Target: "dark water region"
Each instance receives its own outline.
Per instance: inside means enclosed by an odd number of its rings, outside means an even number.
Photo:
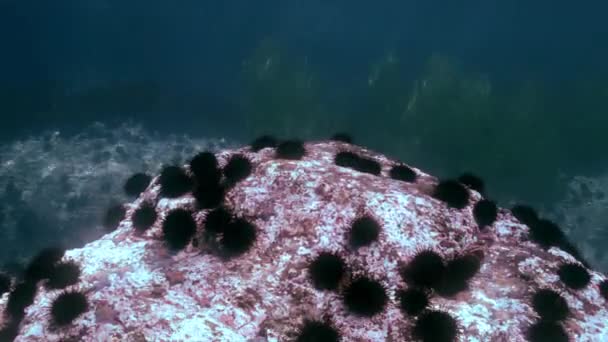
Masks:
[[[2,144],[0,183],[16,206],[25,211],[44,207],[41,222],[59,209],[33,201],[32,190],[63,191],[60,184],[72,184],[55,201],[84,202],[83,216],[76,217],[68,207],[56,225],[74,227],[92,218],[110,199],[95,208],[93,199],[77,197],[102,185],[98,179],[116,179],[140,169],[156,172],[160,162],[183,161],[194,141],[223,137],[232,142],[244,144],[261,134],[312,139],[327,137],[338,131],[349,131],[358,142],[443,178],[471,170],[485,178],[490,195],[504,205],[518,200],[537,206],[567,225],[593,255],[608,237],[603,193],[607,187],[608,69],[608,26],[603,22],[608,3],[594,0],[581,4],[563,1],[464,1],[456,3],[435,0],[362,2],[340,0],[274,1],[120,1],[116,0],[66,1],[0,0],[0,140]],[[26,211],[18,215],[4,207],[2,223],[25,233],[40,224],[18,220]],[[60,149],[45,149],[56,130],[61,132]],[[23,172],[34,166],[43,170],[56,165],[44,178],[37,172]],[[148,156],[145,163],[127,160],[128,154]],[[105,170],[93,178],[86,168]],[[96,121],[104,122],[103,129],[90,131]],[[116,194],[118,187],[106,186],[108,196]],[[36,185],[29,185],[26,175],[36,179]],[[139,127],[133,139],[130,127]],[[592,258],[604,262],[604,254]],[[39,180],[49,181],[49,190]],[[155,161],[152,152],[162,154]]]

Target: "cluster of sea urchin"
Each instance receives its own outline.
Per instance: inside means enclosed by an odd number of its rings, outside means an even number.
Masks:
[[[237,217],[222,203],[227,187],[245,179],[251,174],[253,167],[249,159],[241,154],[233,155],[221,171],[214,153],[204,152],[194,157],[190,164],[191,177],[183,168],[167,167],[160,173],[161,195],[168,197],[178,196],[194,187],[193,194],[202,209],[211,209],[205,216],[205,233],[216,237],[226,254],[239,255],[250,248],[257,235],[257,229],[249,221]],[[481,256],[474,254],[457,255],[447,259],[433,250],[423,250],[415,255],[408,265],[400,272],[409,288],[398,291],[400,309],[406,314],[417,317],[412,333],[415,338],[425,341],[450,341],[456,338],[458,331],[458,323],[449,313],[428,308],[433,294],[450,297],[467,288],[468,283],[481,268]],[[388,302],[387,292],[380,282],[363,274],[345,279],[349,272],[346,264],[339,254],[331,252],[321,252],[309,266],[309,274],[314,287],[319,290],[340,291],[345,308],[354,314],[366,317],[373,316],[382,311]],[[471,173],[467,173],[454,180],[450,179],[440,181],[434,188],[432,196],[454,209],[462,209],[468,206],[470,201],[469,188],[483,195],[485,191],[483,180]],[[560,246],[568,251],[575,251],[574,247],[568,245],[564,235],[552,222],[538,218],[534,211],[525,206],[514,207],[512,213],[530,227],[530,238],[542,247]],[[558,319],[551,320],[546,317],[562,317],[567,310],[567,305],[552,293],[538,291],[533,300],[535,309],[544,320],[530,328],[529,338],[534,341],[539,331],[560,336],[559,332],[551,329]],[[192,214],[183,209],[174,209],[165,218],[163,225],[165,241],[171,247],[179,249],[190,241],[196,229]],[[300,140],[280,141],[271,136],[262,136],[251,143],[251,151],[257,152],[267,148],[274,148],[275,158],[300,161],[306,154],[306,148]],[[354,220],[349,233],[349,245],[355,249],[366,246],[377,240],[381,231],[379,223],[369,215]],[[374,175],[380,175],[382,168],[379,162],[348,150],[342,150],[335,155],[334,162],[338,166]],[[339,333],[329,321],[306,320],[299,333],[298,341],[306,341],[311,339],[332,341],[339,339]],[[492,226],[498,215],[498,209],[494,201],[484,198],[474,204],[472,214],[480,229]],[[574,289],[581,288],[589,283],[588,273],[579,265],[566,264],[561,266],[558,272],[564,284]],[[417,180],[416,172],[404,164],[396,164],[389,170],[388,175],[393,179],[411,183]],[[138,213],[148,218],[142,227],[147,227],[155,221],[150,208],[142,206]],[[340,133],[331,140],[352,144],[352,137]],[[551,327],[546,324],[547,320],[551,321]],[[222,173],[225,181],[221,183]]]
[[[4,337],[10,341],[18,335],[18,327],[25,314],[25,309],[33,303],[38,290],[38,283],[43,281],[47,289],[52,290],[62,289],[72,285],[76,285],[79,281],[81,272],[79,264],[71,260],[61,261],[65,250],[59,247],[49,247],[40,251],[30,262],[26,268],[23,281],[19,282],[10,292],[5,309],[8,319],[0,333],[0,337]],[[88,310],[88,300],[84,292],[72,289],[60,293],[51,303],[50,314],[52,327],[62,327],[72,323],[74,319]],[[81,305],[77,305],[73,300],[65,300],[69,298],[78,298]]]
[[[163,168],[158,179],[161,197],[177,198],[191,191],[200,209],[209,210],[205,215],[204,232],[218,241],[221,250],[227,256],[241,255],[252,247],[258,233],[256,226],[246,219],[235,215],[223,204],[226,191],[252,174],[254,167],[245,154],[233,154],[221,170],[215,154],[202,151],[191,160],[188,169],[172,165]],[[397,292],[401,311],[406,315],[416,317],[412,330],[412,337],[427,342],[455,341],[459,331],[459,323],[450,313],[429,308],[433,294],[450,297],[466,289],[469,282],[480,269],[482,257],[475,254],[461,254],[446,259],[436,251],[428,249],[418,252],[400,272],[408,287]],[[323,251],[308,266],[309,276],[315,290],[339,291],[345,310],[360,317],[371,317],[381,313],[389,302],[387,291],[381,281],[365,274],[351,275],[347,264],[339,253]],[[59,261],[64,256],[61,249],[48,249],[33,260],[26,271],[26,281],[16,285],[9,296],[7,312],[17,319],[23,315],[23,309],[32,303],[37,290],[36,282],[43,279],[48,289],[60,289],[77,283],[80,275],[79,265],[72,261]],[[528,328],[527,338],[531,341],[539,341],[549,336],[555,341],[568,340],[561,324],[570,314],[567,302],[558,292],[542,288],[533,294],[532,306],[541,319]],[[552,222],[541,218],[528,206],[513,207],[512,213],[530,228],[530,239],[544,248],[556,246],[568,251],[573,249],[559,228]],[[191,242],[198,228],[191,209],[176,208],[169,211],[162,220],[162,237],[170,250],[181,250]],[[469,188],[483,194],[485,190],[483,181],[469,172],[455,180],[443,180],[436,185],[432,194],[434,198],[443,201],[449,208],[462,209],[470,204]],[[52,302],[50,311],[52,325],[56,327],[67,326],[90,307],[85,292],[70,290],[61,292]],[[354,249],[370,246],[379,239],[382,230],[379,221],[369,214],[354,220],[349,230],[348,243]],[[308,152],[300,140],[279,141],[271,136],[263,136],[252,143],[251,150],[255,152],[274,147],[275,158],[300,161]],[[298,332],[297,341],[339,341],[341,335],[330,320],[305,320]],[[344,150],[335,154],[334,163],[339,166],[374,175],[380,175],[382,167],[376,160]],[[590,283],[591,277],[586,268],[576,263],[567,263],[560,266],[557,272],[562,282],[570,289],[582,289]],[[157,222],[157,213],[153,203],[146,199],[130,216],[135,231],[143,233]],[[472,213],[480,229],[492,225],[499,213],[496,204],[487,198],[475,202]],[[131,196],[138,196],[150,185],[151,177],[145,174],[134,174],[125,184],[125,192]],[[396,164],[387,172],[391,179],[412,183],[417,181],[417,173],[404,164]],[[121,205],[111,207],[106,216],[104,224],[108,230],[115,228],[125,215],[125,208]],[[352,137],[339,133],[332,140],[352,144]],[[608,280],[600,283],[600,294],[608,298]]]

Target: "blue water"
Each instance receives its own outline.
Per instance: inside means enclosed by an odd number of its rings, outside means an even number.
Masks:
[[[483,175],[494,198],[506,207],[514,201],[530,202],[561,222],[597,264],[608,270],[606,256],[596,250],[608,237],[602,193],[608,187],[605,131],[608,127],[608,27],[605,23],[606,1],[586,1],[583,5],[565,1],[406,1],[386,0],[379,3],[338,0],[274,1],[120,1],[116,0],[64,1],[0,0],[0,141],[3,145],[0,163],[0,193],[5,202],[0,221],[5,231],[36,229],[38,222],[18,221],[32,211],[55,226],[73,228],[98,216],[113,197],[120,198],[119,185],[99,184],[143,169],[154,173],[161,162],[183,161],[195,142],[224,138],[235,144],[245,144],[267,127],[270,133],[308,138],[326,137],[335,131],[350,131],[359,142],[445,178],[470,169]],[[50,198],[30,196],[35,189],[60,189],[67,184],[73,188],[55,201],[81,201],[80,217],[68,209],[47,204]],[[141,166],[121,155],[118,145],[136,155],[159,153],[157,160]],[[68,198],[105,186],[102,204],[83,197]],[[55,132],[61,132],[60,151],[45,147]],[[30,166],[60,165],[44,177]],[[133,126],[141,127],[135,140],[122,136]],[[74,236],[68,243],[83,243],[96,235]],[[580,194],[580,183],[588,184],[594,195]],[[100,131],[89,132],[96,121],[106,124]],[[83,178],[87,166],[102,170]],[[108,150],[108,154],[94,157],[99,148]],[[76,179],[85,182],[75,189]],[[13,234],[4,240],[14,242]]]
[[[189,119],[194,115],[182,107],[198,105],[233,118],[244,116],[236,107],[234,99],[239,96],[242,63],[265,37],[271,37],[280,43],[282,48],[298,56],[304,56],[325,79],[348,94],[356,95],[372,64],[390,50],[401,56],[405,79],[415,79],[430,54],[439,53],[455,58],[468,69],[484,73],[497,82],[516,82],[523,79],[543,80],[558,88],[572,80],[606,74],[608,52],[608,27],[603,21],[608,5],[601,1],[587,1],[583,6],[564,1],[503,1],[499,2],[471,1],[449,4],[444,1],[383,1],[379,4],[336,0],[330,1],[265,1],[261,4],[243,0],[218,2],[192,1],[169,3],[162,1],[120,1],[110,0],[49,2],[5,0],[0,2],[0,39],[3,53],[0,59],[0,86],[30,85],[38,91],[31,99],[29,112],[46,110],[53,107],[52,97],[69,89],[92,87],[121,81],[146,82],[156,85],[167,100],[164,109],[186,111],[180,118]],[[98,113],[81,120],[82,114],[57,117],[40,117],[32,113],[13,113],[3,110],[3,115],[22,118],[26,114],[37,121],[6,124],[2,134],[24,131],[34,125],[42,129],[48,124],[78,121],[83,125],[94,119],[105,119],[126,113]],[[161,115],[130,114],[150,125],[163,120]],[[169,129],[187,129],[188,124],[170,125]],[[224,128],[227,120],[214,119]]]

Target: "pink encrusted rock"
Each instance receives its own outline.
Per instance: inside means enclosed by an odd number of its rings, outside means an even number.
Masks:
[[[305,319],[329,320],[345,341],[415,341],[412,333],[416,320],[401,312],[396,292],[407,287],[399,271],[420,250],[432,249],[446,258],[471,253],[481,257],[481,269],[470,281],[467,289],[449,298],[433,294],[430,298],[430,308],[447,312],[458,321],[458,341],[526,341],[527,329],[539,318],[530,305],[532,294],[541,287],[559,291],[568,303],[570,315],[562,324],[571,341],[608,341],[608,303],[600,295],[598,285],[606,276],[591,271],[591,282],[586,288],[576,291],[565,288],[557,275],[557,269],[563,262],[577,262],[572,256],[556,248],[542,249],[528,239],[528,227],[519,223],[507,210],[500,209],[496,223],[480,231],[472,215],[472,207],[482,196],[471,190],[470,204],[462,210],[453,209],[430,196],[437,179],[416,169],[417,182],[409,183],[388,178],[389,169],[398,162],[359,147],[337,142],[306,143],[307,156],[298,161],[275,159],[274,150],[269,148],[253,153],[247,148],[217,154],[221,166],[234,153],[243,153],[254,165],[253,173],[227,192],[225,203],[238,217],[244,217],[257,227],[257,238],[252,249],[244,254],[227,260],[217,256],[204,241],[202,232],[207,210],[197,210],[194,198],[190,194],[174,199],[159,198],[158,178],[136,201],[128,205],[126,218],[115,231],[81,248],[67,251],[64,259],[74,260],[82,264],[82,280],[69,289],[86,291],[90,303],[89,310],[67,327],[55,329],[49,325],[49,307],[61,290],[48,291],[42,286],[20,325],[17,341],[293,341]],[[382,312],[371,317],[362,317],[349,313],[340,296],[351,277],[365,275],[380,282],[387,291],[388,303]],[[178,253],[168,251],[162,241],[161,222],[169,210],[180,207],[193,210],[199,231],[194,242]],[[346,263],[349,272],[337,291],[319,291],[312,287],[306,267],[322,251],[338,252]],[[370,245],[356,249],[349,247],[347,233],[351,223],[362,215],[370,215],[382,225],[379,239]],[[350,150],[377,161],[382,165],[382,175],[376,176],[333,165],[335,153]],[[129,217],[143,201],[155,202],[159,217],[155,225],[143,234],[136,234]],[[6,305],[6,294],[0,302],[0,309]]]

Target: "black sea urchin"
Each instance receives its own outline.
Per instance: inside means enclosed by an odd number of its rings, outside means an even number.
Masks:
[[[37,291],[37,287],[35,282],[29,281],[18,283],[15,287],[9,294],[8,300],[5,309],[6,312],[14,319],[20,320],[23,316],[25,308],[32,304],[36,295]]]
[[[385,288],[381,283],[366,276],[362,276],[352,280],[349,285],[345,288],[343,295],[343,301],[347,309],[356,315],[367,317],[373,316],[383,311],[388,301],[388,297]]]
[[[416,254],[410,262],[401,270],[401,274],[404,280],[411,285],[426,288],[432,288],[439,284],[443,276],[445,269],[445,265],[442,257],[437,253],[431,250],[425,250]]]
[[[537,212],[531,207],[527,205],[523,205],[519,204],[512,207],[511,212],[517,220],[524,224],[529,226],[538,221],[539,218]]]
[[[375,175],[379,175],[381,171],[381,165],[375,160],[363,157],[353,152],[347,151],[338,152],[334,158],[334,162],[337,166],[350,168],[357,171],[371,174]]]
[[[53,271],[54,266],[63,256],[66,250],[61,247],[47,247],[42,250],[35,256],[32,259],[26,268],[24,274],[26,280],[36,282],[43,279],[47,279]]]
[[[274,137],[270,135],[262,135],[254,140],[250,145],[253,152],[257,152],[265,148],[273,148],[277,146],[278,142],[278,140]]]
[[[561,324],[557,322],[540,320],[533,324],[529,327],[526,333],[527,340],[530,342],[568,342],[569,338],[566,332]]]
[[[481,262],[480,257],[474,254],[466,254],[459,256],[457,256],[448,261],[446,265],[447,273],[449,273],[453,276],[457,277],[463,280],[467,281],[476,275],[479,270],[481,266]]]
[[[569,308],[565,299],[558,293],[550,289],[540,289],[532,296],[532,306],[536,312],[543,320],[550,321],[560,321],[566,319],[569,314]]]
[[[109,207],[104,216],[102,224],[106,231],[109,232],[113,231],[117,228],[119,224],[125,217],[126,211],[125,207],[121,204],[117,204]]]
[[[197,186],[193,192],[193,196],[196,200],[199,208],[202,209],[209,209],[214,208],[218,206],[223,202],[226,190],[223,185],[219,184],[210,184],[208,185],[201,185]]]
[[[590,283],[591,277],[589,273],[586,268],[576,263],[567,263],[561,265],[558,270],[558,274],[561,281],[567,286],[572,289],[576,290],[581,289],[585,287]]]
[[[183,249],[190,242],[196,231],[196,223],[193,218],[191,212],[185,209],[179,208],[170,211],[167,215],[162,224],[163,238],[166,244],[170,249],[177,250]]]
[[[347,133],[343,132],[338,132],[332,136],[330,140],[335,141],[343,142],[346,143],[351,144],[353,143],[353,139],[351,135]]]
[[[338,331],[329,323],[315,320],[305,320],[303,326],[299,329],[297,339],[296,337],[296,342],[336,342],[340,341],[340,335]]]
[[[296,140],[287,140],[278,144],[276,148],[276,154],[275,152],[276,157],[280,159],[295,160],[299,160],[303,158],[306,153],[306,150],[302,141]]]
[[[308,268],[309,276],[315,288],[319,290],[336,290],[346,271],[346,264],[342,258],[337,254],[325,251],[327,252],[321,252],[311,263]]]
[[[469,172],[466,172],[459,176],[457,179],[459,182],[480,193],[480,194],[484,194],[485,188],[485,186],[483,180],[479,177]]]
[[[366,173],[374,175],[380,175],[381,171],[381,164],[375,160],[367,158],[361,157],[360,157],[357,163],[354,167],[354,169],[360,172]]]
[[[531,240],[535,242],[539,245],[544,248],[548,248],[554,246],[558,246],[562,244],[566,241],[566,237],[558,225],[551,221],[546,219],[540,219],[535,221],[528,225],[529,229],[529,236]]]
[[[151,227],[155,223],[157,218],[157,214],[156,210],[152,204],[145,202],[138,208],[134,211],[131,218],[133,226],[137,232],[141,233],[145,231]]]
[[[405,290],[398,291],[397,295],[399,299],[399,304],[401,311],[408,315],[415,316],[421,313],[428,306],[429,302],[429,295],[425,290],[418,288],[411,287]]]
[[[221,172],[219,168],[217,159],[214,153],[208,151],[204,151],[199,153],[192,158],[189,164],[190,169],[196,180],[199,185],[208,186],[218,184],[221,178]]]
[[[232,220],[232,213],[225,207],[221,206],[208,212],[205,219],[204,226],[205,232],[209,234],[215,235],[223,233],[228,225]]]
[[[220,238],[220,244],[227,256],[232,257],[240,255],[248,251],[253,245],[257,236],[257,228],[250,222],[243,218],[236,218],[226,226]]]
[[[10,290],[12,281],[11,282],[11,277],[4,273],[0,273],[0,297],[5,293],[9,291]]]
[[[58,327],[62,327],[72,323],[76,318],[88,310],[89,305],[87,297],[84,293],[77,291],[66,291],[57,296],[53,301],[51,305],[51,324]]]
[[[458,334],[458,322],[447,312],[431,310],[422,313],[416,321],[413,330],[413,336],[418,339],[424,342],[455,342]]]
[[[379,223],[372,217],[368,216],[362,216],[354,221],[349,232],[349,241],[350,245],[354,248],[358,248],[369,245],[378,239],[380,232],[381,228]]]
[[[605,279],[599,283],[598,289],[600,293],[601,296],[607,301],[608,301],[608,279]]]
[[[459,182],[454,180],[443,180],[437,184],[433,193],[433,197],[446,203],[450,207],[458,209],[462,209],[468,205],[469,197],[469,193],[466,187]]]
[[[478,257],[472,254],[467,254],[453,258],[446,263],[440,282],[436,285],[434,287],[437,293],[443,296],[450,297],[466,289],[469,281],[478,271],[481,265],[480,260]]]
[[[66,287],[78,283],[81,273],[80,266],[75,262],[70,260],[68,261],[60,262],[54,265],[53,270],[45,285],[49,289],[62,289]]]
[[[128,196],[135,197],[139,196],[149,185],[152,179],[150,175],[143,173],[135,173],[127,179],[123,187],[123,189]]]
[[[473,210],[473,214],[476,221],[480,229],[493,224],[497,218],[498,210],[497,206],[493,201],[486,199],[482,199],[475,204]]]
[[[565,239],[560,243],[559,242],[558,247],[564,251],[570,254],[587,268],[591,268],[590,265],[585,259],[581,253],[575,245]]]
[[[251,173],[253,169],[252,165],[249,159],[244,156],[245,155],[237,154],[231,157],[223,168],[223,172],[227,180],[230,184],[234,184],[248,177]]]
[[[416,172],[412,169],[406,165],[402,164],[400,165],[396,165],[391,168],[389,172],[389,176],[393,179],[411,183],[415,182],[417,177]]]
[[[159,181],[161,188],[161,196],[169,198],[176,198],[181,196],[190,191],[191,191],[193,185],[190,177],[186,173],[184,169],[178,166],[165,166],[161,171]]]
[[[360,157],[356,154],[352,152],[348,151],[340,151],[335,155],[334,160],[335,165],[342,167],[350,168],[354,168],[357,164],[359,161]]]

